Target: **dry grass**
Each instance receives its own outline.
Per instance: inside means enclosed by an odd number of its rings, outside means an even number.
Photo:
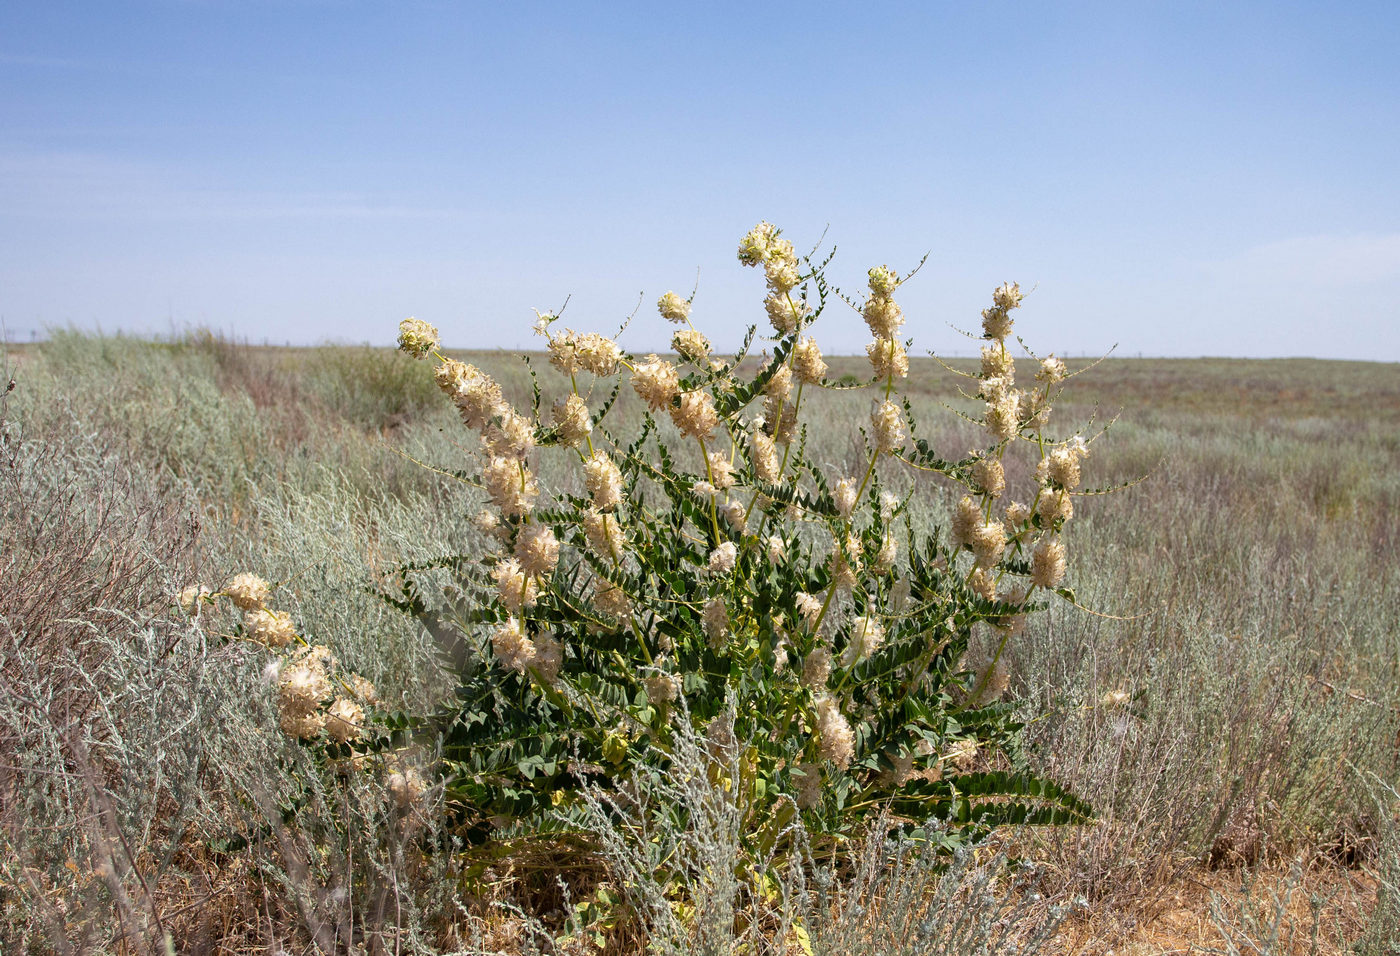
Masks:
[[[286,580],[289,605],[360,671],[413,706],[443,691],[427,638],[383,615],[357,590],[395,562],[474,543],[465,521],[474,499],[391,451],[457,467],[452,419],[433,403],[425,370],[382,351],[253,349],[198,337],[169,345],[63,337],[22,351],[0,462],[0,676],[5,682],[0,730],[0,937],[8,951],[138,951],[163,930],[187,952],[334,951],[347,937],[383,951],[522,950],[529,923],[503,915],[496,902],[558,909],[557,889],[540,868],[470,875],[381,829],[372,810],[343,814],[339,785],[280,742],[258,698],[260,662],[221,645],[215,626],[191,627],[169,604],[178,586],[252,568]],[[1055,952],[1342,952],[1359,939],[1384,954],[1400,933],[1393,902],[1368,924],[1380,887],[1395,882],[1400,838],[1364,772],[1395,786],[1400,760],[1400,472],[1400,377],[1394,365],[1337,362],[1110,359],[1076,382],[1062,417],[1123,415],[1088,463],[1091,486],[1152,476],[1120,497],[1082,500],[1073,564],[1080,600],[1114,619],[1056,607],[1016,650],[1013,690],[1028,702],[1030,752],[1051,777],[1069,781],[1101,811],[1095,827],[1040,834],[1034,846],[1046,899],[1090,901],[1055,937]],[[923,422],[939,402],[961,406],[954,376],[918,359],[909,377]],[[477,355],[521,402],[529,382],[508,355]],[[252,797],[260,790],[310,802],[295,826]],[[848,441],[815,434],[819,456],[839,467],[854,452]],[[953,422],[930,435],[936,447],[963,452],[971,432]],[[814,405],[812,422],[854,420],[839,394]],[[194,736],[176,718],[203,703],[217,703]],[[1102,693],[1124,687],[1136,696],[1127,710],[1100,707]],[[347,899],[358,927],[379,901],[378,936],[345,925]],[[866,374],[864,359],[834,359],[832,376]],[[337,853],[351,850],[375,875],[360,880]],[[173,773],[188,758],[200,772]]]

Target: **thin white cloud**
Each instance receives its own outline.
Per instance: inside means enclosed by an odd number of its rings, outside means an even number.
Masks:
[[[187,182],[191,177],[89,154],[72,152],[41,155],[0,155],[0,217],[144,222],[169,221],[316,219],[437,219],[456,214],[450,208],[417,206],[350,192],[278,192],[195,187]]]
[[[1303,284],[1311,286],[1351,286],[1400,280],[1400,233],[1387,234],[1321,235],[1289,238],[1256,246],[1233,258],[1216,264],[1214,271],[1245,281],[1264,282],[1285,287]]]

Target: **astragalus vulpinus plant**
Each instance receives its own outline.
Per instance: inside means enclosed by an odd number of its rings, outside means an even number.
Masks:
[[[1067,370],[1054,356],[1039,361],[1034,386],[1020,390],[1007,340],[1023,294],[1014,283],[999,287],[983,317],[982,367],[966,394],[984,401],[982,448],[948,461],[917,436],[911,405],[900,396],[909,367],[896,291],[905,277],[886,266],[872,269],[860,312],[871,330],[868,426],[859,428],[866,464],[851,474],[836,473],[805,454],[808,429],[833,426],[803,419],[804,399],[831,383],[813,328],[836,297],[820,263],[801,255],[766,221],[742,238],[738,260],[765,273],[772,351],[747,361],[754,329],[737,355],[720,357],[691,321],[692,302],[670,291],[657,302],[661,316],[679,326],[672,341],[677,358],[631,355],[609,336],[563,329],[556,315],[541,315],[536,326],[568,391],[544,397],[537,379],[532,409],[511,407],[498,384],[476,367],[441,354],[436,328],[413,318],[400,324],[400,348],[438,361],[435,378],[480,440],[479,468],[460,473],[491,499],[476,523],[497,543],[493,553],[446,556],[431,567],[451,569],[464,599],[436,609],[407,569],[399,605],[460,642],[460,687],[452,709],[423,723],[444,738],[440,772],[464,833],[476,841],[567,827],[585,787],[620,793],[638,773],[665,773],[679,720],[704,733],[715,756],[716,782],[746,801],[745,836],[756,855],[767,856],[796,817],[816,837],[842,837],[872,814],[892,814],[914,830],[934,818],[939,841],[962,842],[1003,823],[1083,821],[1090,811],[1079,799],[1031,773],[1018,751],[1013,706],[996,701],[1006,682],[1001,650],[1045,599],[1061,588],[1067,561],[1063,537],[1088,446],[1081,437],[1052,438],[1047,421]],[[900,467],[940,473],[960,489],[950,529],[916,535],[905,497],[892,493]],[[576,461],[585,494],[541,487],[537,459],[551,453]],[[633,435],[611,431],[607,417],[628,385],[646,408]],[[1002,461],[1021,452],[1036,458],[1035,483],[1013,502]],[[992,649],[979,667],[967,665],[969,644],[978,628],[989,631]]]

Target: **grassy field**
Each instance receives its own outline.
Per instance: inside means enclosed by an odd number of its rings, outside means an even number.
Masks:
[[[277,603],[397,708],[423,711],[452,689],[431,636],[368,592],[393,580],[399,563],[485,547],[471,521],[481,493],[419,464],[465,468],[471,444],[423,364],[374,348],[256,349],[197,333],[169,343],[57,333],[49,342],[10,351],[0,489],[0,934],[4,952],[129,951],[168,932],[178,952],[525,951],[533,915],[549,923],[560,904],[547,860],[465,869],[429,820],[414,834],[386,825],[382,787],[326,775],[278,732],[260,657],[213,614],[189,621],[173,602],[180,589],[250,570],[278,583]],[[924,906],[894,891],[912,880],[940,920],[971,912],[973,929],[1060,918],[1047,952],[1399,952],[1400,596],[1400,366],[1313,361],[1107,359],[1073,380],[1054,420],[1109,428],[1085,464],[1087,488],[1141,481],[1119,494],[1077,498],[1069,573],[1080,607],[1057,604],[1011,645],[1011,694],[1024,705],[1027,745],[1042,771],[1087,799],[1099,813],[1094,825],[1005,835],[1003,845],[1024,861],[1010,902],[969,865],[960,882],[879,862],[864,904],[843,910],[840,934],[812,941],[816,952],[875,946],[894,906]],[[971,363],[914,359],[909,392],[934,448],[954,458],[975,441],[958,386]],[[849,428],[866,416],[866,396],[832,391],[807,406],[815,458],[848,473],[863,455]],[[529,379],[515,356],[474,354],[519,405],[528,401]],[[914,483],[918,522],[943,524],[951,503],[938,478]],[[627,861],[603,852],[574,888],[620,879]],[[865,359],[833,359],[831,377],[867,375]],[[619,953],[641,945],[623,929],[610,944]],[[638,422],[636,402],[622,401],[619,421]],[[543,475],[545,486],[579,484],[571,475]],[[559,384],[540,360],[545,391]]]

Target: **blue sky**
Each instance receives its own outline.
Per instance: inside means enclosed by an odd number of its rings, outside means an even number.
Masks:
[[[256,342],[391,341],[399,318],[412,314],[439,324],[449,345],[530,348],[532,311],[569,303],[565,325],[608,331],[643,302],[623,344],[638,350],[663,346],[670,331],[651,305],[663,291],[700,288],[692,316],[721,348],[762,317],[762,277],[734,260],[738,238],[760,218],[780,224],[801,250],[825,235],[838,248],[832,277],[856,293],[869,266],[929,264],[900,294],[917,348],[953,354],[973,347],[949,326],[973,327],[994,286],[1010,278],[1031,289],[1017,327],[1041,351],[1162,355],[1299,355],[1400,361],[1400,3],[1228,3],[604,4],[198,0],[8,0],[0,9],[0,313],[12,339],[51,324],[159,333],[205,324]],[[828,351],[858,351],[868,336],[856,315],[841,305],[815,330]]]

